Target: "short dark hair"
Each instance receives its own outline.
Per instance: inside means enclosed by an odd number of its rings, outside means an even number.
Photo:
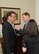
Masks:
[[[13,12],[13,14],[17,14],[13,11],[9,11],[7,14],[7,18],[9,15],[10,17]]]
[[[26,32],[28,35],[29,36],[36,36],[38,33],[38,27],[36,21],[33,19],[29,20],[29,21],[26,27]]]
[[[26,12],[21,15],[26,15],[27,17],[27,14],[30,18],[30,14],[27,12]]]
[[[2,19],[3,22],[6,22],[7,21],[7,17],[5,16],[3,16]]]

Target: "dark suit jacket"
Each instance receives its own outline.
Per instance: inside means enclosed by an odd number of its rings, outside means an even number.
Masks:
[[[27,52],[24,54],[39,54],[39,36],[38,35],[35,37],[30,37],[26,35],[24,36],[23,37],[22,42],[22,46],[27,48]]]
[[[9,22],[5,22],[7,23],[4,23],[3,28],[3,32],[4,44],[4,54],[9,54],[14,53],[15,54],[16,52],[16,35],[14,30],[12,26]]]

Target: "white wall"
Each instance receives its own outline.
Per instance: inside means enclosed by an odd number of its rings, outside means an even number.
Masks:
[[[21,14],[26,11],[30,13],[31,17],[31,18],[35,18],[35,0],[0,0],[0,7],[9,7],[20,8],[21,10]],[[22,16],[21,18],[21,27],[23,27],[24,22],[22,20]]]
[[[36,0],[36,21],[39,26],[39,0]]]

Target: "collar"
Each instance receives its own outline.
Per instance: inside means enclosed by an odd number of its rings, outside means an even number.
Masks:
[[[28,23],[30,19],[24,23],[27,25],[27,23]]]

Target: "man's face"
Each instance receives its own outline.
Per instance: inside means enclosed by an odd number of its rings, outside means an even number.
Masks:
[[[23,21],[25,22],[29,20],[29,16],[27,15],[22,15]]]
[[[15,23],[16,17],[16,15],[12,13],[10,17],[12,23]]]

